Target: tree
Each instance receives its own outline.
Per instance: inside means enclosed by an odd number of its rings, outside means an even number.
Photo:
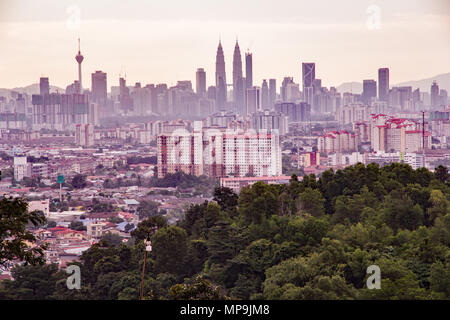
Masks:
[[[136,229],[131,232],[131,236],[135,238],[137,242],[138,241],[141,241],[147,238],[147,235],[152,231],[156,231],[157,229],[161,229],[167,226],[167,221],[161,216],[153,216],[139,223]]]
[[[35,236],[27,228],[28,223],[35,227],[45,224],[46,220],[45,216],[35,211],[28,213],[28,204],[23,200],[19,198],[13,199],[8,199],[4,198],[0,200],[0,265],[4,264],[8,261],[17,259],[28,264],[36,265],[45,263],[44,251],[47,246],[39,244]],[[35,247],[29,247],[26,242],[35,244]]]
[[[120,235],[109,232],[108,232],[102,236],[100,240],[100,241],[107,242],[109,245],[114,246],[116,247],[121,245],[122,243],[122,238]]]
[[[137,211],[140,219],[144,219],[158,214],[158,208],[160,204],[156,202],[149,200],[145,200],[140,202],[138,208],[137,206]]]
[[[76,174],[72,179],[71,183],[73,187],[73,188],[77,189],[81,189],[87,187],[86,176],[80,174]]]
[[[217,202],[223,211],[229,212],[228,213],[233,216],[237,213],[238,198],[239,198],[237,194],[230,188],[226,187],[219,187],[214,190],[214,196],[213,200]]]
[[[178,284],[170,288],[169,292],[172,299],[179,300],[224,300],[229,298],[223,294],[221,288],[207,280],[202,278],[201,276],[197,276],[191,281],[185,284]]]
[[[401,190],[395,190],[385,197],[383,204],[385,217],[387,224],[395,230],[402,229],[406,229],[413,230],[417,228],[423,224],[424,217],[422,208],[418,204],[414,205],[414,202],[406,195],[401,192]]]
[[[448,168],[445,166],[439,165],[435,170],[434,174],[437,180],[441,181],[443,183],[447,182],[449,180],[450,176],[448,172]]]
[[[299,197],[301,205],[301,210],[306,213],[308,213],[316,217],[320,217],[324,212],[324,206],[325,200],[322,196],[321,191],[307,187],[302,194],[301,192]]]
[[[154,266],[156,273],[164,272],[182,275],[186,271],[185,266],[188,247],[187,234],[185,230],[179,227],[173,226],[169,226],[161,229],[156,232],[151,239],[153,248],[152,255],[155,260],[155,266]]]
[[[69,226],[70,229],[78,231],[86,231],[87,229],[81,221],[72,221]]]
[[[0,299],[4,298],[18,300],[43,300],[54,299],[53,295],[55,292],[56,286],[56,282],[61,279],[66,277],[62,272],[58,274],[58,265],[54,264],[48,264],[44,265],[39,265],[17,266],[12,269],[12,276],[14,277],[14,281],[6,281],[5,292],[0,292]]]

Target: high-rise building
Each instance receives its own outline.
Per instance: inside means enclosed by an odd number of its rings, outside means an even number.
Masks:
[[[315,63],[302,63],[302,80],[303,88],[308,87],[313,87],[313,85],[315,78]]]
[[[380,68],[378,71],[378,96],[379,100],[387,102],[389,101],[389,68]]]
[[[83,88],[82,85],[82,72],[81,65],[84,59],[83,55],[81,54],[80,43],[80,39],[78,39],[78,53],[75,58],[78,64],[78,76],[79,88],[79,92],[77,93],[82,93]]]
[[[288,117],[288,123],[295,122],[303,122],[310,121],[311,117],[311,108],[309,104],[305,102],[296,103],[292,102],[277,102],[274,108],[276,112],[282,113]]]
[[[266,79],[264,79],[261,88],[261,105],[263,110],[268,109],[272,106],[269,105],[269,88]]]
[[[85,124],[89,123],[90,111],[89,96],[86,94],[65,94],[53,93],[49,95],[32,95],[32,120],[31,122],[33,130],[48,129],[64,130],[70,128],[74,129],[74,124]]]
[[[277,92],[276,91],[276,79],[269,79],[269,100],[270,108],[273,110],[276,99]]]
[[[270,133],[275,132],[281,135],[285,135],[288,131],[288,117],[282,113],[277,112],[273,111],[266,110],[262,111],[259,111],[252,114],[252,128],[258,132],[262,132],[264,131]]]
[[[206,95],[206,73],[203,68],[198,68],[196,74],[196,93],[200,96],[205,97]]]
[[[430,91],[431,102],[431,106],[432,108],[436,108],[438,107],[440,103],[439,94],[439,87],[436,81],[433,81]]]
[[[40,95],[50,94],[49,93],[49,78],[47,77],[41,77],[40,80]]]
[[[126,114],[133,111],[133,101],[130,96],[129,88],[126,85],[126,79],[120,77],[119,82],[120,92],[119,97],[119,101],[121,110]]]
[[[370,80],[363,80],[363,92],[362,96],[363,102],[364,104],[369,105],[371,101],[372,98],[376,98],[377,94],[377,88],[376,81],[374,80],[368,79]]]
[[[233,57],[233,98],[235,110],[239,112],[243,111],[245,92],[244,94],[245,85],[243,81],[242,65],[242,61],[239,46],[237,40],[236,42]]]
[[[107,96],[107,74],[101,71],[95,71],[97,72],[91,74],[91,80],[92,102],[97,103],[102,106],[106,106]]]
[[[247,89],[247,93],[246,95],[247,99],[246,104],[246,110],[245,115],[250,115],[255,112],[260,110],[260,88],[256,86],[252,86],[254,87]]]
[[[91,124],[78,124],[76,125],[75,136],[75,141],[77,145],[82,146],[93,146],[94,144],[94,133],[93,128],[95,127]]]
[[[227,97],[227,87],[225,67],[225,63],[223,50],[220,40],[219,42],[216,57],[216,107],[220,110],[224,110],[226,105]]]
[[[248,52],[245,54],[246,68],[246,87],[247,89],[253,87],[253,74],[252,57],[252,53]]]
[[[193,132],[182,130],[170,133],[163,133],[157,136],[157,149],[158,177],[163,177],[167,174],[182,171],[189,174],[198,175],[204,174],[208,176],[217,177],[231,176],[242,177],[249,175],[258,177],[265,176],[278,176],[282,173],[281,160],[281,150],[279,136],[276,132],[272,133],[258,133],[243,131],[230,133],[216,129],[204,129],[194,124]]]

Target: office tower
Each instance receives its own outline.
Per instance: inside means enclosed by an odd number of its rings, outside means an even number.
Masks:
[[[235,110],[239,112],[243,112],[244,100],[245,94],[244,93],[245,85],[243,81],[242,66],[242,61],[239,46],[237,40],[236,43],[233,56],[233,98]]]
[[[261,91],[261,105],[263,110],[268,109],[270,108],[269,101],[269,90],[268,85],[266,79],[264,79],[262,84]]]
[[[305,102],[296,103],[292,102],[277,102],[274,106],[274,110],[287,116],[289,123],[294,122],[305,122],[310,121],[311,117],[311,108],[309,104]]]
[[[284,77],[281,88],[280,87],[280,92],[282,101],[287,102],[287,88],[288,84],[293,83],[293,78],[291,77]]]
[[[47,77],[41,77],[40,80],[40,95],[50,94],[49,93],[49,78]]]
[[[126,81],[124,78],[120,78],[119,81],[120,92],[119,95],[119,101],[121,110],[126,114],[133,111],[133,102],[130,96],[129,89],[126,85]]]
[[[367,105],[369,105],[371,101],[371,98],[376,98],[377,94],[377,88],[376,81],[374,80],[363,80],[363,91],[362,95],[363,103]]]
[[[78,46],[79,48],[78,53],[75,58],[78,64],[78,76],[79,88],[79,92],[77,93],[82,93],[83,88],[82,87],[82,72],[81,65],[84,59],[83,55],[81,54],[80,45],[80,39],[78,39]]]
[[[247,93],[246,110],[245,115],[250,115],[255,112],[260,110],[260,88],[256,86],[252,86],[254,87],[247,89]]]
[[[315,63],[302,63],[302,82],[303,88],[308,87],[312,87],[315,77]]]
[[[102,107],[106,105],[107,95],[107,74],[101,71],[95,71],[97,72],[91,74],[91,92],[92,102],[99,103]]]
[[[288,131],[288,117],[282,113],[277,112],[273,111],[266,110],[262,111],[256,112],[252,114],[252,128],[258,132],[262,132],[264,131],[270,133],[275,132],[281,135],[285,135]]]
[[[209,86],[207,90],[207,98],[215,101],[216,97],[216,87],[214,86]]]
[[[438,107],[440,103],[439,98],[439,87],[436,81],[433,81],[430,91],[431,101],[431,107],[434,108]]]
[[[220,110],[224,110],[226,105],[227,97],[227,87],[225,67],[225,63],[223,50],[220,40],[219,42],[216,57],[216,107]]]
[[[412,87],[410,86],[405,86],[403,87],[394,87],[390,90],[389,95],[389,106],[394,108],[398,108],[402,110],[409,110],[413,108],[413,100]]]
[[[246,89],[253,87],[253,76],[252,57],[252,53],[248,52],[245,54],[246,68]]]
[[[204,97],[206,96],[206,73],[203,68],[198,68],[196,74],[196,92],[199,96]]]
[[[378,71],[378,96],[379,100],[387,102],[389,101],[389,68],[380,68]]]
[[[439,105],[442,106],[446,107],[448,104],[448,92],[446,90],[442,89],[440,90],[439,99]]]
[[[276,99],[276,79],[269,79],[269,103],[271,110],[272,108],[273,110]]]

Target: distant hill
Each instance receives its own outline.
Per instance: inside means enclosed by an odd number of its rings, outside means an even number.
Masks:
[[[363,86],[362,83],[358,82],[346,82],[336,87],[337,91],[341,93],[348,92],[350,92],[356,94],[361,94],[363,90]]]
[[[403,82],[395,84],[390,84],[391,89],[394,86],[411,86],[413,89],[420,88],[420,91],[425,92],[430,92],[430,88],[434,80],[438,83],[440,89],[446,89],[450,94],[450,73],[446,73],[444,74],[436,75],[436,76],[425,79]],[[337,91],[341,93],[346,92],[350,92],[358,94],[362,93],[363,87],[362,82],[348,82],[340,85],[336,87]]]
[[[397,86],[411,86],[414,88],[412,89],[420,88],[420,91],[429,92],[433,81],[436,81],[439,87],[439,89],[444,89],[448,91],[446,92],[450,92],[450,73],[445,73],[447,74],[442,74],[429,78],[420,80],[404,82],[397,84]]]
[[[12,91],[15,91],[21,93],[25,93],[31,96],[33,94],[39,94],[40,92],[40,88],[39,83],[34,83],[36,84],[32,84],[25,87],[19,87],[11,89],[8,89],[0,88],[0,96],[5,96],[9,97],[10,96]],[[64,93],[65,91],[64,89],[54,86],[50,86],[50,93],[55,92]]]

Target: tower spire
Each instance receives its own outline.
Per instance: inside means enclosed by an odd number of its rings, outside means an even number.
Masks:
[[[75,58],[78,64],[78,72],[79,90],[80,95],[82,92],[82,76],[81,65],[84,59],[83,55],[81,54],[80,39],[79,37],[78,39],[78,49],[79,49],[78,53]]]

